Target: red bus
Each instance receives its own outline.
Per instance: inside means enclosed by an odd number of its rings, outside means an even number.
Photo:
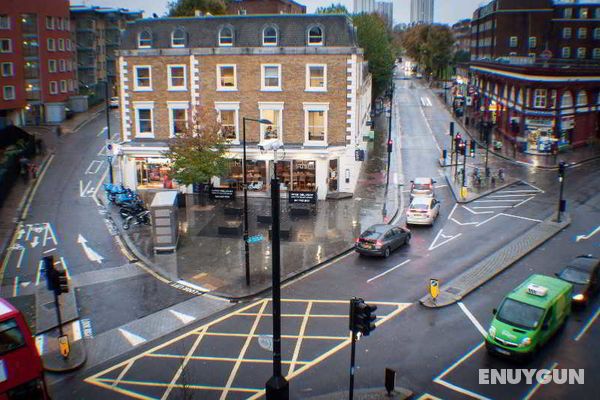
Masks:
[[[49,400],[45,382],[42,362],[29,329],[20,311],[5,300],[0,298],[0,400]]]

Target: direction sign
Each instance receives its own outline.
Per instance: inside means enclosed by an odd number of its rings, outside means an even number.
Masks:
[[[429,291],[431,296],[434,300],[438,297],[439,293],[439,281],[440,280],[436,279],[431,278],[429,284]]]

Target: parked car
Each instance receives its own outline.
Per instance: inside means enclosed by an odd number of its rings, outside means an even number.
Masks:
[[[410,197],[411,199],[418,196],[423,197],[427,197],[431,198],[435,197],[434,184],[437,182],[431,178],[423,177],[419,177],[411,181],[411,186]]]
[[[378,224],[370,227],[361,234],[356,240],[355,247],[355,251],[362,255],[370,255],[388,257],[392,251],[406,244],[409,244],[412,235],[408,229],[396,226],[383,224]]]
[[[556,274],[557,277],[574,285],[572,300],[574,306],[586,307],[591,298],[598,294],[600,290],[600,259],[591,255],[580,255],[566,265],[566,267]]]
[[[422,197],[415,197],[412,201],[407,211],[407,217],[406,222],[407,224],[422,225],[432,225],[439,214],[440,206],[440,202],[434,198]]]
[[[109,103],[109,107],[112,108],[118,108],[119,106],[119,98],[117,97],[111,97]]]

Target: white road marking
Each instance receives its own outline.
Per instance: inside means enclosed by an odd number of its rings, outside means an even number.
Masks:
[[[472,202],[477,203],[475,202],[482,203],[488,203],[507,202],[513,202],[517,200],[515,199],[495,199],[493,200],[475,200]]]
[[[538,187],[537,187],[534,185],[528,182],[523,182],[530,186],[537,190],[537,191],[541,193],[545,193],[545,191]]]
[[[600,315],[600,306],[596,311],[595,313],[586,324],[575,338],[574,341],[579,341],[581,338],[587,331],[592,325],[595,321]]]
[[[104,162],[97,160],[92,160],[89,165],[85,172],[85,174],[97,174],[103,163]]]
[[[20,285],[25,288],[29,286],[31,283],[31,281],[24,281],[26,282],[21,282]]]
[[[33,226],[31,224],[27,224],[27,233],[25,239],[27,241],[29,241],[30,240],[30,236],[32,229]]]
[[[389,269],[386,271],[382,273],[375,276],[376,277],[371,278],[366,281],[368,283],[370,283],[375,280],[387,274],[404,265],[411,261],[410,260],[409,258],[398,265]]]
[[[36,286],[39,285],[40,281],[42,268],[43,262],[41,259],[38,264],[38,267],[36,275],[36,282],[35,284]]]
[[[100,150],[97,154],[97,156],[103,156],[107,155],[107,150],[106,152],[107,148],[106,150],[107,145],[105,144],[103,144]]]
[[[526,220],[528,221],[540,223],[544,221],[532,218],[515,215],[511,214],[502,213],[499,215],[501,215],[514,218]]]
[[[18,258],[17,262],[16,269],[20,269],[20,268],[24,254],[26,250],[27,249],[23,247],[20,252],[19,258]]]
[[[65,270],[67,279],[70,279],[70,275],[69,271],[68,266],[64,258],[61,255],[60,259],[64,269]]]
[[[90,197],[91,193],[92,195],[94,191],[90,186],[92,185],[92,181],[88,181],[85,186],[84,188],[83,183],[80,179],[79,184],[79,191],[80,197]]]
[[[51,226],[49,223],[45,223],[45,227],[43,239],[43,247],[45,247],[47,243],[48,239],[49,239],[53,242],[56,247],[57,245],[57,241]],[[47,235],[50,234],[50,236]]]
[[[106,179],[106,177],[109,171],[110,166],[108,166],[100,179],[93,193],[93,198],[97,205],[101,208],[102,204],[99,200],[97,194],[102,184]]]
[[[461,309],[485,339],[487,336],[487,334],[485,330],[479,322],[462,302],[458,302],[458,304]]]
[[[73,321],[72,325],[72,329],[73,341],[77,341],[81,339],[82,337],[81,331],[81,327],[80,320],[75,320],[77,321]]]
[[[449,186],[447,185],[443,184],[445,185],[439,185],[435,186],[436,189],[441,188]]]
[[[492,211],[476,211],[472,210],[468,207],[464,205],[463,204],[462,208],[468,211],[473,214],[477,215],[482,214],[491,214],[494,212]]]
[[[599,232],[600,232],[600,226],[598,226],[592,231],[588,234],[577,235],[576,238],[576,242],[578,242],[581,240],[587,240],[589,239]]]
[[[537,190],[526,189],[522,190],[502,190],[497,193],[523,193],[536,194],[540,192]]]
[[[522,400],[530,400],[532,397],[537,391],[542,383],[542,380],[541,380],[536,382],[536,383],[533,387]],[[555,362],[548,368],[547,367],[547,371],[551,371],[557,367],[559,363]],[[550,373],[552,372],[547,372]]]
[[[173,310],[169,310],[171,314],[172,314],[185,325],[189,324],[190,323],[196,319],[195,317]]]
[[[56,248],[52,248],[50,249],[46,250],[42,253],[44,254],[47,254],[52,252],[56,250]]]
[[[450,213],[449,214],[447,219],[449,220],[453,217],[452,216],[458,205],[458,203],[455,203]]]
[[[105,134],[107,130],[107,127],[104,127],[97,135],[97,137],[99,137]]]
[[[18,231],[17,236],[17,240],[21,240],[21,239],[25,233],[25,230],[21,228]]]
[[[460,237],[463,233],[458,233],[457,235],[451,236],[443,235],[443,229],[440,229],[440,230],[427,250],[431,251],[447,243],[456,238]],[[440,237],[447,240],[442,241],[441,243],[437,243],[437,242]]]
[[[77,243],[81,244],[83,250],[90,261],[95,262],[101,263],[104,258],[92,249],[87,245],[87,241],[80,233],[78,236]]]
[[[19,276],[16,276],[14,279],[13,288],[12,297],[14,297],[18,296],[19,280]]]
[[[514,208],[518,207],[524,204],[534,198],[536,196],[532,196],[515,205],[513,205],[513,209]]]
[[[426,125],[430,133],[432,139],[438,150],[441,156],[442,150],[433,132],[433,130],[431,127],[422,107],[419,107],[419,109],[422,115]]]
[[[479,223],[478,221],[474,222],[470,222],[464,223],[460,222],[454,218],[451,218],[452,221],[461,226],[474,225],[480,224]]]
[[[34,239],[30,242],[30,246],[33,248],[37,247],[38,244],[40,244],[39,238],[38,236],[34,236]]]
[[[38,351],[38,353],[40,356],[44,354],[45,346],[45,335],[42,334],[35,337],[35,344]]]
[[[20,217],[23,221],[27,217],[31,204],[34,198],[38,188],[42,181],[48,169],[55,156],[54,154],[51,154],[45,166],[44,166],[43,170],[37,178],[34,186],[32,191]]]
[[[206,288],[202,287],[198,285],[193,284],[184,280],[180,280],[176,282],[178,283],[185,286],[190,287],[196,290],[203,292],[209,292],[210,290]]]
[[[517,197],[522,197],[529,196],[532,194],[511,194],[507,195],[490,195],[486,197],[492,199],[498,198],[502,198]],[[519,199],[514,199],[517,200]]]
[[[476,206],[472,208],[474,209],[504,209],[512,207],[508,205],[504,205],[506,206]]]
[[[119,331],[128,342],[134,347],[147,341],[146,340],[146,339],[138,335],[132,333],[122,328],[118,328]]]
[[[489,398],[485,397],[473,392],[462,388],[452,384],[443,380],[443,377],[451,372],[462,363],[480,349],[484,346],[485,342],[481,342],[481,343],[471,350],[466,354],[437,376],[433,381],[452,390],[469,396],[475,398],[479,400],[490,400]]]

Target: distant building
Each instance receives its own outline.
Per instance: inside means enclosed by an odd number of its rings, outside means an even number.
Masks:
[[[464,19],[452,25],[451,30],[453,34],[455,41],[454,47],[455,51],[462,51],[468,53],[470,52],[471,36],[471,19]]]
[[[376,2],[376,12],[385,20],[388,27],[392,28],[393,26],[393,2],[389,1],[391,2]]]
[[[90,95],[90,100],[92,104],[104,98],[104,86],[98,82],[109,80],[109,96],[114,96],[116,92],[116,63],[115,52],[120,46],[120,35],[127,22],[142,18],[142,11],[136,11],[123,8],[118,8],[78,5],[70,6],[72,26],[72,39],[76,44],[76,55],[77,65],[76,74],[80,93]]]
[[[306,6],[298,3],[292,0],[231,0],[227,5],[228,14],[237,15],[266,14],[306,14]]]
[[[20,126],[29,124],[34,125],[46,122],[53,123],[61,122],[65,117],[65,107],[69,98],[75,91],[74,82],[75,76],[73,62],[75,46],[71,41],[69,18],[69,0],[16,0],[10,1],[2,0],[0,7],[0,128],[12,124]]]
[[[432,24],[434,19],[434,0],[411,0],[410,18],[410,22],[412,25],[419,24]]]
[[[376,11],[375,0],[354,0],[353,3],[354,14],[367,13],[372,13]]]

